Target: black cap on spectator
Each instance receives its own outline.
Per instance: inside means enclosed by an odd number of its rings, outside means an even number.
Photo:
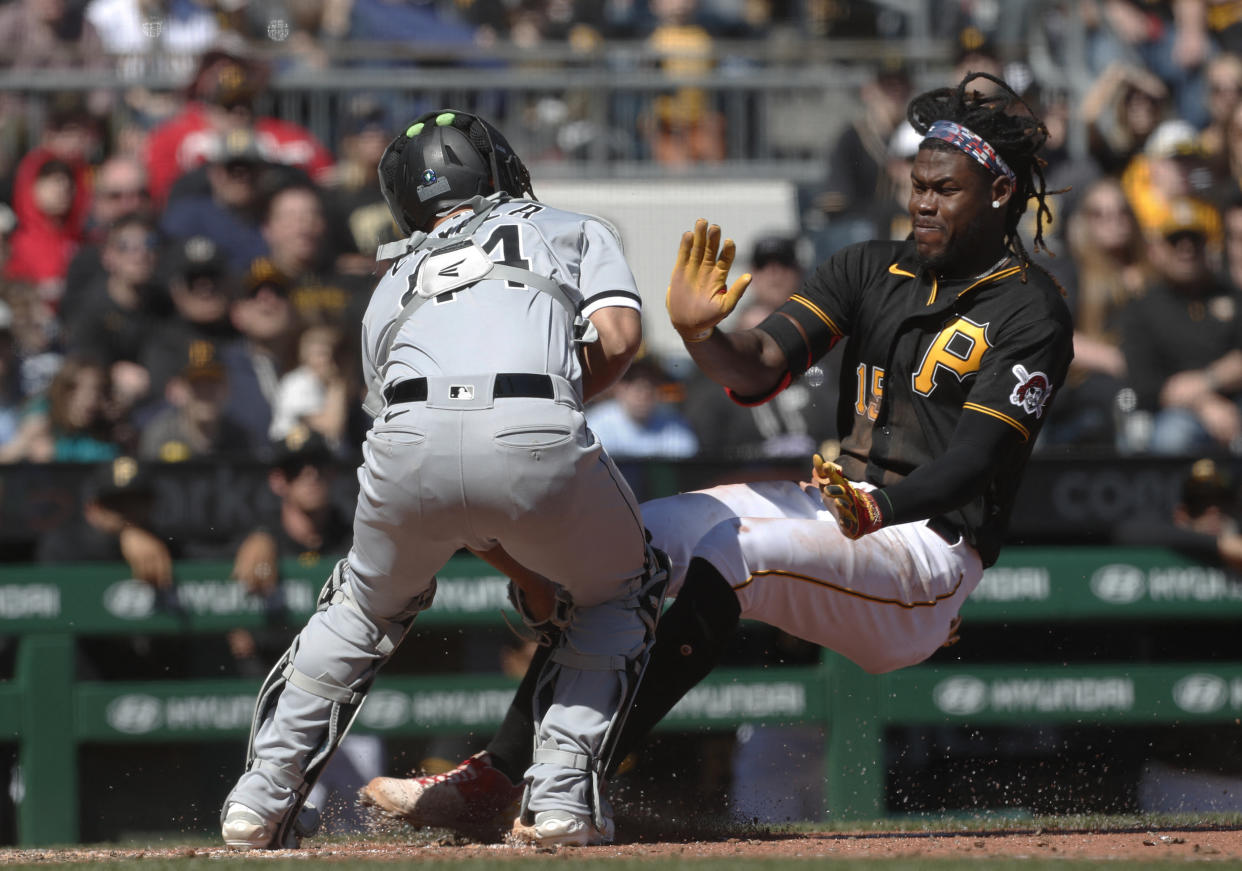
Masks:
[[[182,278],[188,282],[200,276],[221,277],[227,273],[227,261],[215,241],[205,236],[194,236],[177,242],[172,249],[169,262],[169,274]]]
[[[51,130],[63,130],[72,126],[87,127],[91,125],[91,115],[85,99],[81,93],[73,92],[60,92],[51,97],[49,102],[46,123],[47,128]]]
[[[263,256],[254,260],[242,281],[242,289],[245,297],[254,297],[260,289],[267,287],[282,295],[288,295],[291,283],[289,278],[282,272],[268,259]]]
[[[1232,477],[1213,460],[1206,457],[1195,462],[1182,486],[1181,501],[1190,517],[1198,517],[1212,507],[1217,507],[1229,513],[1235,507],[1236,493]]]
[[[218,356],[215,344],[208,340],[193,340],[189,345],[186,365],[182,372],[182,377],[191,382],[218,381],[226,378],[226,370]]]
[[[275,440],[272,444],[272,466],[281,470],[289,477],[294,477],[304,466],[329,466],[334,462],[334,456],[330,447],[322,435],[306,426],[300,424],[292,429],[283,439]]]
[[[253,131],[247,128],[237,128],[219,136],[213,145],[211,156],[213,162],[221,164],[237,164],[241,163],[258,164],[266,162],[266,158]]]
[[[391,125],[388,113],[378,102],[370,99],[362,99],[351,105],[343,121],[342,130],[345,135],[353,136],[372,130],[387,134],[391,134]]]
[[[103,504],[114,503],[123,499],[150,496],[154,490],[151,477],[146,467],[133,457],[121,456],[96,468],[87,479],[85,487],[86,500]]]
[[[799,266],[796,248],[796,241],[791,237],[772,235],[762,237],[755,242],[751,257],[751,265],[753,269],[760,269],[767,265],[774,263],[795,268]]]
[[[224,49],[216,48],[204,53],[200,58],[198,67],[188,86],[188,97],[228,108],[251,106],[257,96],[264,88],[267,77],[266,66]]]

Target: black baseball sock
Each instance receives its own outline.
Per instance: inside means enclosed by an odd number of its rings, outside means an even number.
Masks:
[[[536,650],[500,727],[485,749],[491,754],[493,765],[508,777],[511,782],[518,783],[524,779],[526,770],[530,766],[533,747],[533,697],[535,684],[551,652],[551,647],[539,646]]]
[[[685,583],[658,623],[650,661],[637,696],[618,739],[618,749],[613,755],[613,770],[625,756],[642,745],[650,731],[680,699],[715,667],[735,634],[741,610],[735,593],[716,569],[704,559],[694,559],[688,568]],[[531,761],[533,724],[532,704],[535,683],[551,649],[539,647],[498,731],[486,748],[493,758],[493,764],[514,783],[521,781]]]
[[[740,607],[736,595],[718,571],[706,560],[696,558],[690,563],[685,581],[676,598],[659,620],[650,661],[635,700],[620,734],[608,777],[627,755],[645,744],[648,733],[675,705],[679,700],[715,667],[733,639],[740,618]]]

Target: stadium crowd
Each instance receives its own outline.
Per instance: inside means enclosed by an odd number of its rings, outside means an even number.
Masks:
[[[57,68],[105,69],[136,80],[182,64],[184,87],[6,94],[0,105],[0,162],[0,463],[99,462],[130,456],[153,463],[222,458],[270,461],[275,445],[300,426],[314,432],[343,464],[353,462],[368,422],[360,410],[356,327],[373,282],[373,250],[396,232],[379,191],[374,168],[395,124],[393,106],[375,93],[351,99],[327,143],[296,121],[259,111],[269,77],[293,67],[369,63],[364,52],[327,50],[379,40],[476,46],[643,39],[680,72],[701,72],[719,60],[715,40],[773,40],[781,27],[818,37],[902,38],[909,26],[884,3],[731,4],[723,0],[620,2],[420,3],[379,0],[10,0],[0,5],[0,64],[15,72]],[[945,42],[954,63],[946,82],[969,70],[994,72],[1018,88],[1052,131],[1047,174],[1058,195],[1046,265],[1064,286],[1077,320],[1075,370],[1038,445],[1173,454],[1242,454],[1242,59],[1242,12],[1226,2],[1118,0],[1066,5],[1033,1],[1005,5],[927,0],[932,37]],[[754,323],[794,291],[804,268],[855,239],[906,236],[909,167],[919,143],[903,116],[915,83],[912,65],[890,54],[865,63],[857,114],[828,147],[825,171],[805,211],[802,238],[765,236],[747,253],[756,278],[740,317]],[[819,371],[766,407],[741,409],[701,380],[679,381],[654,354],[588,413],[614,454],[623,457],[788,458],[805,456],[833,438],[838,374]],[[651,160],[691,164],[727,158],[722,114],[704,91],[682,89],[660,97],[651,117],[677,123],[629,131],[650,141]],[[1016,22],[1081,15],[1083,68],[1091,75],[1075,104],[1062,83],[1041,82]],[[14,132],[37,132],[37,140],[18,151]],[[1069,147],[1074,126],[1085,133],[1086,148]]]

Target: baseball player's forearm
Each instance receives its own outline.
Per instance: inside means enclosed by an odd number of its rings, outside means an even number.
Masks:
[[[641,345],[642,339],[641,315],[636,309],[614,306],[595,311],[589,318],[599,332],[599,338],[591,344],[582,346],[580,351],[583,368],[582,384],[584,401],[588,400],[612,386],[625,372]]]
[[[995,469],[1002,466],[1004,455],[1013,448],[1020,437],[1014,429],[1006,423],[978,413],[964,412],[947,450],[937,459],[919,466],[901,481],[882,489],[887,501],[884,514],[884,526],[927,519],[956,510],[984,492]]]
[[[783,351],[771,336],[758,328],[728,333],[716,328],[707,340],[686,344],[687,349],[698,367],[710,378],[730,390],[739,397],[751,397],[766,396],[777,387],[788,372],[788,363]]]

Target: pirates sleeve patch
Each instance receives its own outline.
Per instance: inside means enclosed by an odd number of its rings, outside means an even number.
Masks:
[[[1036,418],[1040,417],[1051,394],[1050,381],[1044,372],[1029,372],[1020,363],[1011,367],[1017,383],[1010,395],[1009,400],[1012,404],[1021,408],[1028,414],[1034,414]]]

